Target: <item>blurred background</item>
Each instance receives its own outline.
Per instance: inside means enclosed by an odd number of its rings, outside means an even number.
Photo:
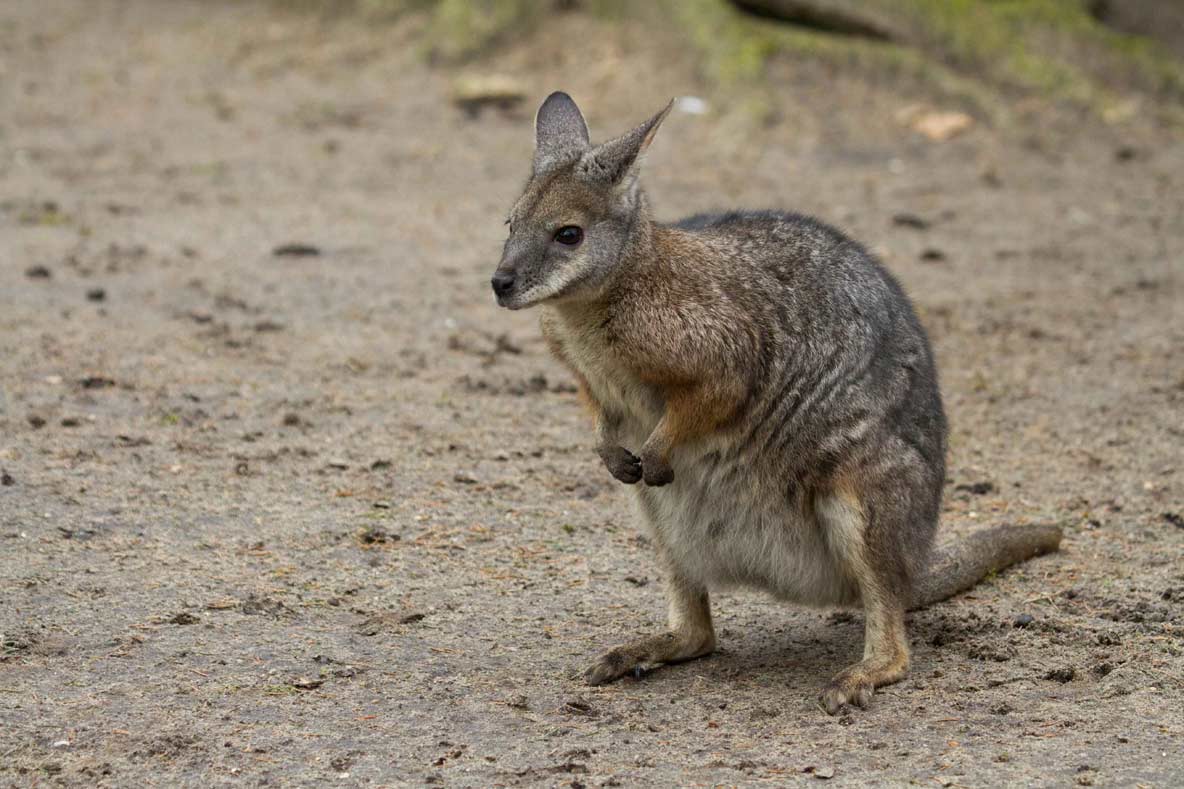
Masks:
[[[538,48],[540,38],[550,39],[555,49],[545,53],[560,59],[573,56],[579,39],[624,37],[618,45],[639,44],[680,50],[700,80],[717,88],[753,87],[777,75],[769,70],[772,61],[805,61],[818,65],[859,70],[887,81],[918,81],[985,113],[1002,108],[989,106],[1000,89],[1031,91],[1046,99],[1069,100],[1105,113],[1112,121],[1135,112],[1126,93],[1135,90],[1178,103],[1184,89],[1178,57],[1184,48],[1184,8],[1170,0],[1045,0],[988,2],[931,0],[697,0],[630,3],[619,0],[339,0],[288,0],[289,4],[328,16],[350,14],[377,21],[418,18],[417,46],[433,63],[461,64],[528,41]],[[475,84],[458,85],[459,100],[481,98]]]
[[[1184,428],[1184,6],[1177,0],[437,0],[5,0],[0,14],[0,783],[149,784],[729,785],[831,779],[856,783],[1175,785],[1184,771],[1184,575]],[[622,132],[681,96],[649,153],[643,180],[659,220],[717,208],[769,208],[810,212],[861,239],[905,284],[933,340],[952,429],[942,532],[952,540],[984,523],[1061,523],[1065,547],[912,618],[914,674],[861,713],[828,718],[811,705],[818,688],[861,648],[859,616],[792,609],[740,592],[716,596],[719,656],[607,688],[585,689],[568,678],[596,653],[662,623],[661,577],[622,491],[601,468],[570,378],[546,353],[533,313],[498,310],[489,289],[511,207],[529,172],[535,107],[556,88],[576,98],[597,141]]]

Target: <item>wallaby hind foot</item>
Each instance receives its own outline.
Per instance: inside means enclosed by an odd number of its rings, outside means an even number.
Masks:
[[[670,603],[668,631],[617,647],[604,654],[584,672],[584,680],[590,685],[601,685],[634,673],[639,673],[664,664],[682,662],[705,656],[714,651],[716,642],[711,616],[709,596],[705,589],[682,578],[674,568],[668,571],[667,592]]]
[[[608,683],[631,674],[638,674],[666,664],[683,662],[708,655],[715,650],[714,635],[669,631],[632,642],[615,648],[604,654],[584,672],[583,679],[589,685],[595,686]]]
[[[869,704],[876,688],[898,682],[906,676],[910,662],[902,608],[868,610],[865,640],[865,655],[864,659],[838,673],[825,687],[820,698],[820,704],[827,713],[833,715],[846,703],[865,709]]]

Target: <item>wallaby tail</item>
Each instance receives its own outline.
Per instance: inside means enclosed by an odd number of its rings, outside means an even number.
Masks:
[[[998,526],[984,529],[935,550],[927,573],[917,582],[909,609],[918,609],[946,599],[972,587],[988,575],[1038,555],[1058,550],[1062,537],[1061,527],[1049,525],[1029,526]]]

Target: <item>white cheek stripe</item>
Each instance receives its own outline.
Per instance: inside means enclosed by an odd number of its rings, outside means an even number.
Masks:
[[[591,269],[587,256],[581,256],[577,261],[568,261],[568,264],[551,271],[543,281],[533,286],[519,295],[517,299],[524,306],[540,302],[561,294],[570,284],[578,280]]]

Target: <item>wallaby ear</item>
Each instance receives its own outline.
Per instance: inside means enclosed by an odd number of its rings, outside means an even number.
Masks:
[[[584,155],[581,161],[581,172],[594,180],[622,187],[630,191],[635,188],[640,169],[641,157],[650,145],[659,127],[674,105],[673,98],[661,111],[639,126],[619,137],[601,144]]]
[[[537,112],[535,122],[535,150],[533,166],[536,174],[559,162],[584,152],[589,146],[589,133],[584,119],[578,107],[568,94],[558,91],[549,95]]]

